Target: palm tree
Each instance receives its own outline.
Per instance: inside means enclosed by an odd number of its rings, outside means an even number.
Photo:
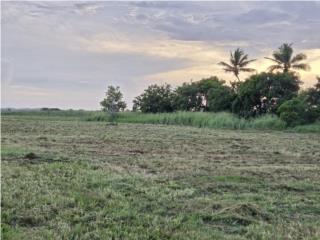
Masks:
[[[273,52],[273,58],[264,57],[276,63],[275,65],[271,65],[268,69],[271,73],[272,72],[276,70],[281,70],[285,73],[289,72],[291,69],[302,70],[306,71],[310,70],[310,66],[306,63],[302,63],[300,62],[308,58],[307,57],[304,53],[300,53],[295,56],[293,56],[293,51],[292,44],[284,43],[284,44],[280,46],[278,50]]]
[[[239,81],[240,81],[239,76],[240,72],[253,72],[256,70],[252,68],[247,68],[246,66],[250,63],[256,60],[257,59],[249,60],[248,59],[248,55],[243,52],[244,51],[239,48],[238,47],[235,51],[230,53],[230,64],[229,64],[225,62],[221,62],[218,64],[224,67],[224,71],[228,72],[232,72],[236,77],[238,80]]]

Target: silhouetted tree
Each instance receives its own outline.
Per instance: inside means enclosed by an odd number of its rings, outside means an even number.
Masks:
[[[234,74],[238,81],[240,81],[239,74],[242,72],[253,72],[256,70],[252,68],[248,68],[247,65],[251,63],[257,59],[248,60],[248,55],[243,52],[244,51],[239,48],[232,52],[230,54],[230,63],[222,62],[219,63],[219,65],[223,66],[225,71],[228,72],[230,72]]]
[[[302,70],[306,71],[311,69],[309,65],[305,63],[300,62],[308,58],[307,57],[306,55],[302,53],[296,54],[298,55],[293,56],[293,51],[292,44],[284,43],[284,44],[280,46],[278,50],[273,52],[272,57],[273,55],[273,58],[265,57],[265,58],[270,60],[276,63],[276,64],[270,66],[268,69],[270,72],[274,72],[276,70],[280,70],[284,72],[285,73],[289,72],[291,69],[298,70]]]

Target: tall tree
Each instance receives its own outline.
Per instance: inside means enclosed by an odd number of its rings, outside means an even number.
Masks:
[[[115,112],[123,111],[126,107],[126,103],[123,100],[123,95],[120,91],[120,89],[117,85],[117,87],[112,86],[108,86],[108,89],[106,93],[106,97],[100,102],[100,104],[103,108],[104,111]]]
[[[224,67],[224,71],[233,73],[237,79],[239,81],[240,81],[239,74],[242,72],[252,72],[256,71],[255,69],[246,67],[251,63],[257,59],[248,60],[248,54],[245,54],[242,49],[238,48],[235,51],[230,53],[230,63],[222,62],[221,62],[218,64]]]
[[[273,57],[274,58],[265,57],[265,58],[274,62],[275,64],[270,66],[268,69],[270,72],[274,72],[276,70],[280,70],[284,72],[285,73],[289,72],[291,69],[298,70],[302,70],[306,71],[310,70],[310,66],[308,64],[300,62],[307,59],[306,55],[302,53],[296,54],[298,55],[293,56],[293,52],[292,44],[285,43],[280,46],[278,50],[274,51],[272,55]]]

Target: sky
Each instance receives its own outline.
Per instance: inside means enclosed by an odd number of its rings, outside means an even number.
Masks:
[[[271,62],[263,58],[271,55],[283,42],[294,43],[295,54],[302,52],[308,55],[308,62],[311,66],[311,72],[301,72],[301,77],[304,83],[303,88],[312,86],[320,72],[320,2],[175,2],[87,2],[81,1],[9,2],[1,2],[1,106],[19,108],[58,107],[64,109],[100,109],[99,103],[103,98],[108,85],[120,86],[127,104],[131,108],[133,98],[141,94],[148,85],[168,83],[174,87],[184,82],[196,81],[211,76],[217,76],[227,81],[234,80],[234,76],[224,72],[217,62],[228,61],[230,52],[240,46],[252,58],[259,59],[250,66],[260,71],[266,71]],[[248,76],[241,73],[240,78],[244,79]]]

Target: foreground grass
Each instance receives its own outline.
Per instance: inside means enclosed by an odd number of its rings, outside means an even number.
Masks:
[[[115,126],[109,126],[101,122],[37,120],[5,115],[2,119],[2,239],[320,239],[320,199],[319,172],[320,168],[319,135],[277,132],[215,130],[177,126],[126,124]]]

